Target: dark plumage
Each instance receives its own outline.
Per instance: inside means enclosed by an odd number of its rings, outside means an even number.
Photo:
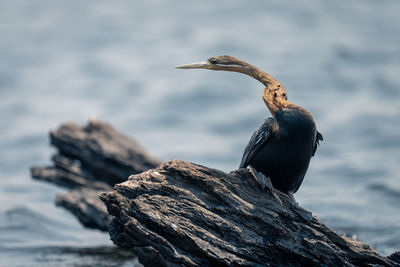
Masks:
[[[245,149],[240,166],[240,168],[250,167],[270,178],[273,186],[277,189],[292,196],[299,189],[309,165],[311,159],[314,155],[320,140],[323,140],[322,136],[316,129],[315,123],[310,113],[301,107],[287,101],[287,95],[285,89],[278,81],[268,74],[253,66],[247,63],[230,56],[219,56],[208,59],[207,61],[185,65],[176,67],[185,69],[192,68],[201,68],[213,70],[223,70],[244,73],[262,82],[266,87],[263,92],[263,99],[273,117],[266,119],[263,123],[254,133]]]
[[[295,109],[289,110],[277,111],[279,117],[290,116],[291,118],[296,117],[296,122],[292,123],[285,121],[280,117],[279,122],[273,117],[266,119],[258,129],[254,133],[245,149],[239,168],[245,168],[249,165],[266,176],[270,178],[272,183],[275,188],[285,193],[295,193],[301,185],[305,174],[308,168],[311,157],[314,156],[319,141],[322,140],[322,135],[316,131],[314,122],[311,117]]]

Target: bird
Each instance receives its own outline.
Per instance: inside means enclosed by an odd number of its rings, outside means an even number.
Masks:
[[[262,93],[263,100],[270,112],[272,116],[264,120],[257,130],[252,135],[244,151],[239,168],[248,168],[259,183],[263,189],[270,183],[276,189],[286,194],[295,202],[294,195],[298,190],[308,169],[311,158],[315,155],[319,142],[323,140],[322,134],[317,130],[315,121],[310,113],[305,109],[295,104],[288,101],[286,89],[280,82],[267,73],[252,65],[229,55],[211,57],[205,61],[177,66],[175,67],[179,69],[203,69],[236,72],[248,75],[262,83],[265,87]]]

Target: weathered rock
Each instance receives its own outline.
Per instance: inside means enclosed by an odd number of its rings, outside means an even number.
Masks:
[[[308,217],[306,211],[296,205],[284,194],[274,189],[261,191],[253,176],[248,170],[242,169],[227,174],[223,172],[183,161],[171,160],[155,169],[139,174],[130,176],[128,181],[116,185],[111,193],[102,193],[101,198],[106,205],[109,213],[115,217],[110,226],[110,234],[113,241],[118,246],[130,248],[138,255],[141,262],[149,266],[170,266],[174,265],[191,266],[320,266],[370,266],[374,265],[391,266],[399,266],[396,262],[380,255],[367,244],[340,236],[319,221],[317,217]]]
[[[52,157],[53,166],[43,167],[32,166],[31,173],[33,178],[55,184],[73,190],[65,195],[57,196],[56,204],[65,208],[74,214],[84,226],[107,231],[107,226],[111,220],[111,216],[107,212],[104,205],[98,198],[99,192],[110,191],[114,184],[126,180],[129,175],[139,173],[159,165],[161,161],[146,152],[139,143],[119,132],[106,123],[91,119],[87,126],[82,128],[73,123],[64,124],[58,129],[50,133],[51,142],[58,150],[58,154]]]
[[[85,226],[106,231],[112,218],[107,211],[115,217],[111,225],[110,234],[116,245],[129,248],[137,254],[144,265],[188,265],[192,266],[227,265],[242,265],[246,266],[273,265],[308,266],[312,265],[365,266],[379,265],[388,266],[400,266],[400,251],[384,258],[366,244],[338,235],[323,224],[309,212],[294,204],[287,196],[272,188],[261,191],[252,174],[247,170],[241,169],[228,174],[220,171],[181,161],[172,160],[153,170],[148,170],[157,166],[161,162],[150,155],[135,141],[123,135],[107,124],[93,120],[83,129],[72,123],[65,124],[50,134],[52,144],[58,148],[58,154],[53,157],[53,167],[33,167],[31,171],[34,178],[68,188],[71,192],[57,197],[56,204],[70,210]],[[107,204],[107,210],[98,197],[101,192],[111,191],[114,184],[124,181],[131,174],[135,174],[122,184],[117,184],[112,192],[102,194],[102,200]]]
[[[66,194],[58,195],[56,199],[56,205],[60,206],[65,208],[75,215],[82,224],[87,227],[92,228],[98,229],[104,231],[108,231],[108,226],[111,221],[111,217],[108,213],[104,204],[100,201],[99,196],[105,190],[100,190],[102,191],[92,189],[80,188],[81,189],[76,189]],[[109,191],[110,189],[105,191]]]
[[[68,123],[63,125],[58,129],[50,133],[51,144],[58,148],[60,154],[79,161],[83,173],[91,173],[87,177],[92,180],[95,176],[95,181],[103,181],[111,185],[124,181],[130,174],[136,174],[157,166],[161,163],[160,160],[152,156],[144,150],[140,144],[131,138],[124,135],[105,123],[91,119],[88,125],[82,128],[73,123]],[[56,161],[56,166],[59,166]]]
[[[88,188],[97,189],[101,190],[106,191],[110,188],[109,184],[102,181],[98,181],[94,178],[90,172],[84,170],[80,165],[78,161],[64,156],[58,155],[53,156],[54,167],[43,167],[33,166],[31,169],[31,174],[34,179],[40,180],[58,185],[59,186],[71,189],[82,188]]]
[[[398,251],[394,253],[387,257],[390,259],[393,261],[394,261],[399,264],[400,264],[400,251]]]

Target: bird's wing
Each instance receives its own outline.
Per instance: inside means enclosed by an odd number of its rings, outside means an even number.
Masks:
[[[312,156],[314,156],[317,148],[319,144],[320,143],[318,142],[323,140],[323,137],[321,133],[317,131],[316,138],[314,145]]]
[[[263,144],[268,140],[271,134],[272,126],[275,121],[273,118],[267,118],[261,125],[253,134],[251,138],[244,151],[242,159],[239,168],[246,168],[249,162],[254,156],[258,151]]]

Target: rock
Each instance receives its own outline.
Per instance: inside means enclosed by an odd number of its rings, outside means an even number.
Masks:
[[[399,264],[400,264],[400,251],[396,251],[396,252],[392,254],[389,256],[387,257],[390,259],[394,261]]]
[[[57,196],[56,204],[65,208],[74,214],[84,226],[107,231],[107,226],[111,220],[111,216],[107,212],[104,205],[98,198],[99,192],[111,191],[113,185],[126,180],[129,175],[139,173],[159,165],[161,161],[155,157],[146,152],[138,142],[122,134],[106,123],[91,119],[88,125],[82,128],[73,123],[67,123],[62,125],[56,130],[50,133],[51,144],[58,149],[58,154],[52,157],[53,166],[41,167],[35,166],[31,168],[31,175],[35,179],[51,183],[72,190],[64,195]]]
[[[139,173],[159,165],[161,161],[147,153],[138,142],[122,134],[107,124],[97,120],[91,119],[88,125],[82,128],[73,123],[68,123],[63,125],[58,129],[50,133],[51,144],[55,146],[59,150],[59,154],[64,155],[72,159],[79,161],[83,173],[89,173],[89,178],[98,181],[103,181],[111,185],[124,181],[129,175]],[[56,162],[56,166],[61,166]]]
[[[108,227],[111,221],[111,217],[108,213],[104,204],[100,201],[99,196],[105,190],[98,190],[83,188],[73,190],[69,193],[57,196],[56,201],[56,205],[60,206],[65,208],[75,215],[79,220],[85,227],[98,229],[104,231],[108,231]]]
[[[400,266],[399,251],[388,257],[383,257],[366,244],[337,234],[319,221],[317,217],[295,203],[286,195],[269,186],[262,191],[253,173],[245,168],[228,173],[178,160],[172,160],[158,167],[160,161],[146,152],[137,142],[122,134],[103,122],[91,120],[88,125],[82,128],[70,122],[50,133],[52,144],[57,147],[59,153],[52,158],[53,166],[31,168],[33,178],[68,188],[70,192],[56,197],[56,204],[70,210],[87,227],[95,228],[105,231],[109,230],[112,239],[116,245],[130,249],[138,255],[144,265],[220,266],[289,266]]]
[[[400,266],[391,258],[381,256],[367,244],[340,236],[319,221],[316,216],[307,216],[308,212],[293,203],[288,196],[274,189],[261,190],[257,182],[248,169],[241,169],[227,174],[221,171],[178,160],[171,160],[155,169],[130,176],[128,181],[115,185],[113,192],[100,194],[102,201],[106,204],[108,212],[114,217],[109,229],[112,241],[120,247],[131,248],[138,255],[140,262],[147,266],[267,266],[365,266],[369,265]]]
[[[98,181],[94,178],[90,172],[86,171],[80,166],[79,161],[59,155],[53,156],[54,167],[41,167],[33,166],[31,169],[31,174],[33,178],[39,180],[55,184],[59,186],[71,189],[82,188],[82,187],[87,188],[97,189],[105,191],[109,190],[111,187],[109,184],[103,181]],[[62,165],[59,164],[62,162]]]

